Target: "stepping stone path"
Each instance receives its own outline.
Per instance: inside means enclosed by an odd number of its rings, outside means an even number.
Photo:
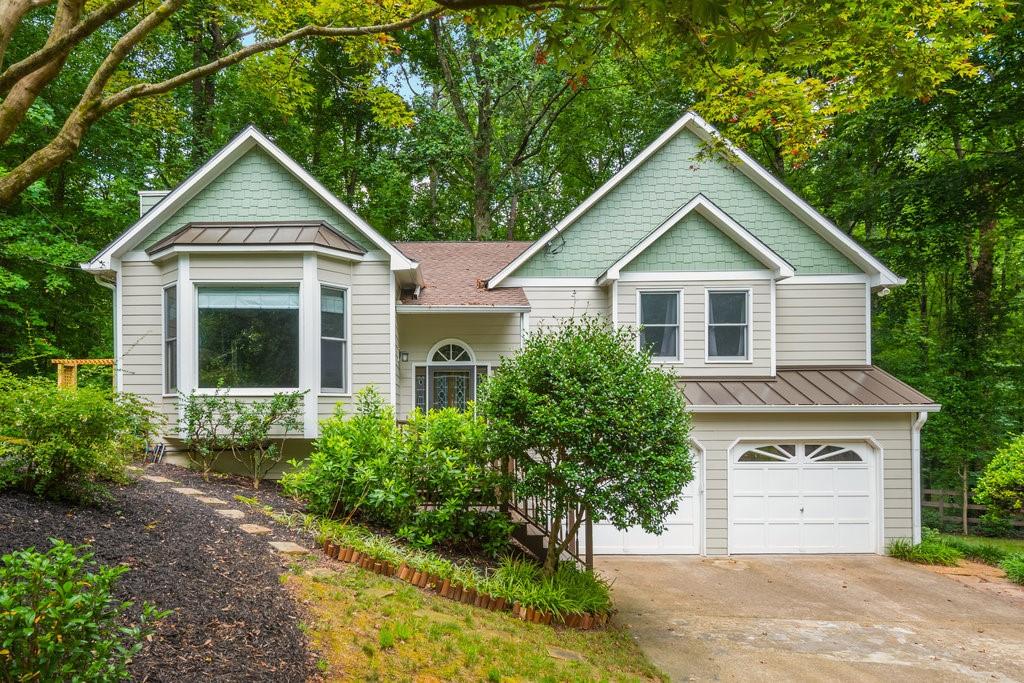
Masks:
[[[309,554],[309,549],[290,541],[268,541],[269,545],[277,552],[287,556],[299,556]],[[226,505],[227,501],[214,497],[204,495],[203,491],[189,487],[175,487],[171,490],[184,495],[196,496],[196,500],[209,505]],[[249,534],[259,535],[272,533],[274,529],[256,524],[245,523],[239,525],[240,530]],[[230,508],[214,509],[217,514],[229,519],[242,519],[246,516],[243,511]],[[141,478],[151,482],[165,484],[176,484],[174,480],[165,477],[153,475],[142,475]],[[324,577],[335,574],[330,570],[325,570]]]
[[[293,542],[289,541],[270,541],[269,545],[280,553],[287,555],[302,555],[310,553],[308,549]]]

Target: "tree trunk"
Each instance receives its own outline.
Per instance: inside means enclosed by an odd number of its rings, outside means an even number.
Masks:
[[[519,202],[519,196],[518,191],[511,196],[508,220],[506,230],[506,239],[510,241],[515,240],[515,230],[518,218]]]
[[[60,72],[71,51],[70,46],[37,70],[20,79],[11,89],[0,105],[0,144],[6,143],[10,137],[22,122],[28,110],[38,97],[44,87],[52,81]],[[80,18],[84,4],[83,0],[61,0],[57,9],[52,27],[45,45],[50,45],[62,37],[73,28]]]
[[[552,576],[557,568],[559,557],[559,537],[562,523],[563,515],[562,511],[558,511],[555,515],[553,519],[549,521],[550,525],[548,539],[548,543],[544,565],[544,572],[546,576]]]

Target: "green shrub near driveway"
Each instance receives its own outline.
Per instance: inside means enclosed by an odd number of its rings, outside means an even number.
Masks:
[[[110,390],[85,387],[74,390],[58,389],[53,382],[41,378],[23,379],[0,372],[0,489],[18,487],[49,498],[75,500],[90,500],[101,496],[105,489],[103,481],[125,481],[125,468],[133,456],[140,453],[148,437],[156,430],[156,415],[136,396],[125,393],[114,395]]]
[[[111,567],[97,565],[90,554],[61,541],[53,540],[53,546],[46,554],[30,549],[13,552],[0,558],[0,682],[65,681],[99,682],[129,680],[127,665],[142,646],[143,639],[153,632],[149,623],[166,615],[149,604],[143,605],[137,624],[125,625],[123,616],[133,603],[116,600],[112,594],[117,579],[129,569],[125,566]]]
[[[894,558],[915,563],[945,566],[956,566],[963,556],[959,551],[944,544],[940,541],[925,538],[920,544],[914,544],[910,539],[892,539],[887,546],[887,553]]]
[[[1007,573],[1007,578],[1018,584],[1024,585],[1024,553],[1017,553],[1006,557],[1001,561],[999,566]]]
[[[1024,434],[1012,440],[998,450],[986,467],[978,481],[975,490],[975,497],[978,502],[992,506],[1005,513],[1018,514],[1024,513]]]

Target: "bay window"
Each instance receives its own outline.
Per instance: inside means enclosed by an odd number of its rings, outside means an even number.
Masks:
[[[177,320],[177,286],[168,286],[163,291],[163,314],[164,376],[164,393],[171,394],[177,390],[177,370],[178,360],[177,331],[178,327]]]
[[[320,380],[321,390],[328,393],[345,393],[347,387],[346,376],[347,343],[346,312],[346,290],[325,286],[321,286],[320,293],[320,355]]]
[[[246,286],[201,286],[197,287],[198,359],[198,387],[203,388],[229,387],[236,388],[297,388],[299,384],[299,290],[297,286]]]

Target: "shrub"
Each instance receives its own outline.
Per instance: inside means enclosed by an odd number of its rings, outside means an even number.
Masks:
[[[340,408],[335,415],[321,423],[321,433],[307,462],[292,461],[293,470],[281,479],[286,492],[303,499],[314,514],[349,519],[358,514],[361,520],[386,527],[418,547],[427,547],[440,543],[467,542],[495,555],[506,547],[514,525],[503,515],[494,511],[501,474],[490,461],[484,438],[484,423],[470,413],[447,409],[426,414],[415,412],[404,430],[397,428],[392,410],[371,387],[357,394],[355,415],[346,417]]]
[[[184,441],[190,461],[199,468],[206,480],[216,459],[227,451],[245,467],[255,490],[270,470],[282,460],[284,442],[291,433],[301,428],[302,409],[304,392],[283,392],[274,394],[269,400],[230,400],[220,388],[212,394],[191,394],[180,399],[184,402],[183,413]]]
[[[1000,562],[1000,566],[1006,573],[1009,580],[1015,583],[1024,585],[1024,553],[1017,553],[1006,557]]]
[[[360,510],[367,521],[386,524],[394,520],[407,506],[412,494],[391,470],[399,433],[392,410],[372,387],[357,393],[355,413],[347,419],[340,404],[333,416],[321,422],[319,438],[314,442],[313,452],[306,462],[290,461],[292,469],[281,478],[285,493],[303,499],[312,513],[329,517],[350,517]]]
[[[894,558],[916,563],[946,566],[956,566],[963,556],[958,550],[947,545],[941,541],[930,538],[924,538],[921,543],[915,545],[910,539],[892,539],[887,546],[887,553]]]
[[[125,481],[125,467],[134,455],[140,452],[148,437],[155,432],[157,417],[139,398],[131,394],[113,394],[110,390],[85,387],[74,390],[58,389],[52,382],[39,378],[21,379],[0,372],[0,488],[19,487],[45,497],[73,500],[93,500],[105,492],[104,481]]]
[[[975,497],[978,502],[992,506],[1003,512],[1019,514],[1024,512],[1024,435],[1020,435],[1009,442],[997,451],[986,467],[978,481],[975,491]]]
[[[138,622],[124,627],[125,613],[133,604],[116,600],[111,594],[116,582],[129,568],[101,566],[92,561],[92,554],[58,540],[52,540],[53,547],[44,554],[31,549],[16,551],[0,559],[0,681],[115,681],[129,679],[127,664],[141,648],[143,639],[152,632],[149,623],[166,615],[148,604],[143,605]]]
[[[1013,525],[1010,519],[1002,514],[996,509],[990,509],[980,517],[977,530],[980,535],[998,538],[1012,536],[1015,530]]]
[[[488,441],[493,453],[513,460],[520,474],[511,485],[520,497],[541,497],[551,501],[546,572],[552,574],[561,555],[585,518],[609,520],[617,529],[637,525],[651,533],[663,532],[666,517],[677,509],[679,492],[693,477],[689,449],[690,421],[681,392],[671,375],[651,365],[649,354],[638,351],[635,332],[617,330],[593,317],[568,320],[558,329],[530,335],[521,351],[505,358],[482,388],[479,409],[488,422]],[[570,529],[562,529],[564,520],[575,519]]]

